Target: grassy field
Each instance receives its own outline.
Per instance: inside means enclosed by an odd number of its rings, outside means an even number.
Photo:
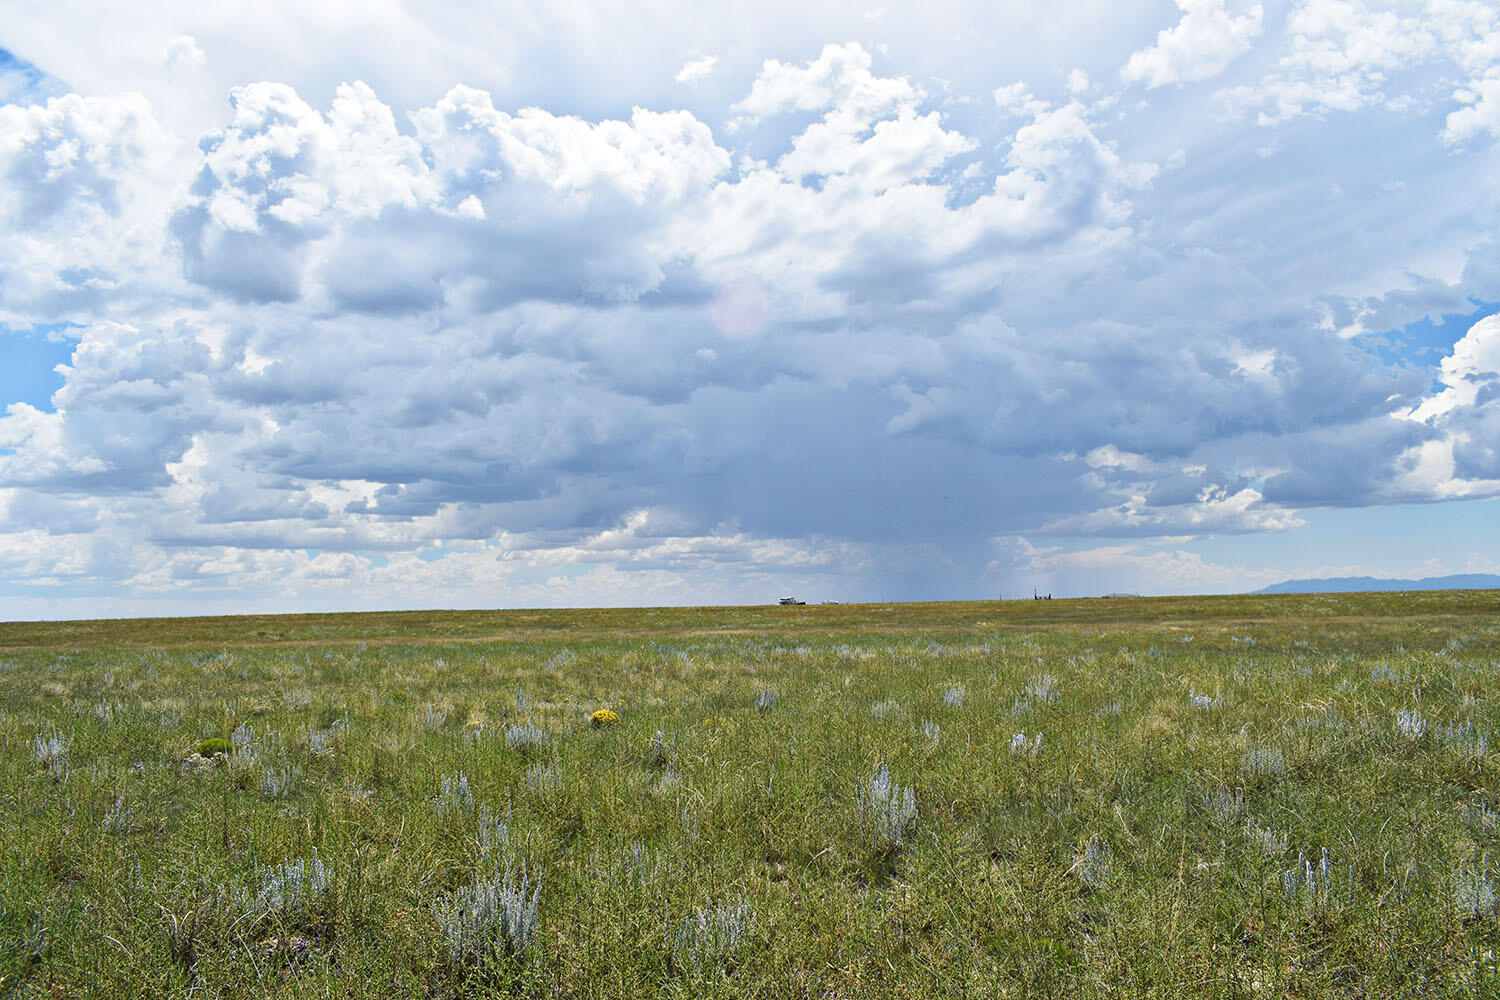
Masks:
[[[0,624],[0,996],[672,997],[1275,997],[1500,996],[1496,886],[1500,881],[1500,592],[751,608],[327,615]]]

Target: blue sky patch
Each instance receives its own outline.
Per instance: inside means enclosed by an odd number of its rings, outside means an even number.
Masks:
[[[1434,319],[1424,316],[1395,331],[1364,335],[1356,340],[1387,363],[1402,363],[1422,368],[1436,368],[1443,358],[1452,353],[1453,345],[1466,334],[1476,322],[1500,311],[1500,302],[1481,302],[1471,297],[1472,311],[1460,313],[1445,313]]]
[[[43,100],[66,92],[66,86],[36,66],[0,47],[0,105],[17,103],[24,104]]]
[[[0,410],[12,403],[23,402],[45,411],[52,412],[51,395],[64,384],[62,376],[54,370],[56,366],[70,363],[76,341],[58,335],[58,331],[66,329],[66,324],[20,331],[0,328]]]

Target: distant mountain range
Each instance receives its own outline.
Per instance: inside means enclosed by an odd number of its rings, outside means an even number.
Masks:
[[[1403,579],[1381,579],[1370,577],[1329,578],[1292,580],[1281,582],[1254,592],[1256,594],[1274,594],[1336,592],[1500,589],[1500,575],[1488,574],[1458,574],[1417,580]]]

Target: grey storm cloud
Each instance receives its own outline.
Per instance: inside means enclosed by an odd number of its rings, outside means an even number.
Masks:
[[[1211,4],[1117,67],[1122,84],[1045,98],[997,79],[981,112],[951,104],[854,43],[829,45],[807,61],[766,61],[710,128],[706,113],[642,108],[595,120],[534,107],[502,110],[488,91],[458,85],[424,106],[395,110],[364,82],[342,83],[324,108],[285,82],[235,86],[225,120],[194,144],[175,140],[143,97],[66,97],[0,108],[0,217],[18,238],[0,252],[0,289],[11,325],[78,321],[77,344],[51,411],[16,403],[0,422],[0,485],[18,553],[32,530],[97,537],[95,565],[139,541],[155,549],[116,571],[138,581],[190,578],[217,548],[260,552],[233,572],[274,574],[286,552],[420,554],[460,540],[541,575],[578,562],[659,571],[693,565],[872,567],[888,554],[891,581],[938,580],[937,566],[982,574],[986,539],[1027,533],[1127,537],[1286,530],[1301,509],[1499,493],[1493,323],[1477,326],[1439,369],[1380,355],[1360,323],[1397,327],[1453,300],[1451,281],[1406,278],[1460,246],[1468,296],[1500,298],[1488,243],[1496,214],[1453,180],[1473,168],[1429,127],[1420,180],[1360,99],[1325,137],[1288,103],[1288,63],[1248,92],[1214,90],[1261,38],[1262,11],[1231,17]],[[1217,95],[1223,114],[1202,140],[1189,128],[1143,142],[1130,119],[1171,126],[1161,104]],[[1341,185],[1360,183],[1337,141],[1367,153],[1364,172],[1411,178],[1403,192],[1340,212]],[[1317,167],[1292,177],[1267,147],[1278,142]],[[1253,107],[1275,107],[1278,131],[1233,120]]]

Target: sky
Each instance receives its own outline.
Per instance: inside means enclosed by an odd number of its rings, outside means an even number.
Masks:
[[[1490,0],[1357,0],[863,4],[557,3],[159,3],[132,8],[79,0],[10,0],[0,8],[0,619],[334,610],[868,601],[1249,591],[1289,578],[1500,572],[1500,8]]]

